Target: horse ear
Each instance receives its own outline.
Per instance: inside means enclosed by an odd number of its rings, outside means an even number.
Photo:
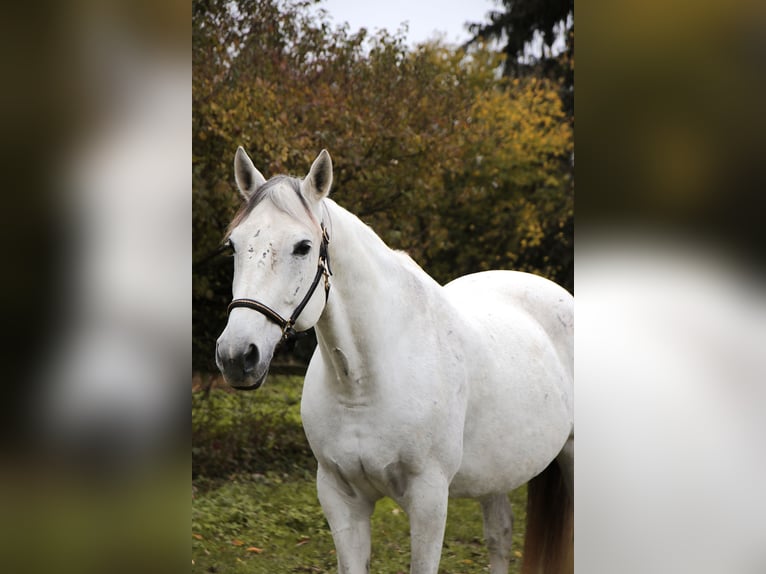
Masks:
[[[266,182],[265,178],[255,167],[252,161],[243,148],[240,145],[236,151],[234,163],[235,178],[240,192],[247,201],[254,192],[254,191]]]
[[[323,149],[314,161],[308,174],[302,183],[302,190],[305,197],[318,201],[326,197],[329,193],[333,178],[332,163],[330,156],[327,150]]]

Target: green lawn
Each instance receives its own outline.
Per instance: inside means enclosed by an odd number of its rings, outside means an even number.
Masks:
[[[315,463],[310,456],[297,414],[301,380],[295,377],[273,377],[265,388],[253,393],[231,393],[216,388],[206,399],[195,395],[193,418],[196,456],[192,508],[192,572],[225,574],[249,573],[335,572],[336,563],[332,538],[317,499],[314,480]],[[477,501],[452,500],[450,506],[440,572],[473,574],[488,571],[488,557],[483,541],[481,512]],[[409,533],[407,516],[392,500],[384,499],[378,503],[373,518],[373,543],[371,572],[392,573],[409,572]],[[525,488],[510,494],[515,516],[514,531],[514,560],[510,571],[515,574],[519,569],[524,527]],[[239,441],[254,443],[238,449]],[[232,441],[226,442],[226,428],[230,431]],[[231,471],[239,461],[241,472]],[[242,450],[242,459],[238,461],[236,453]]]

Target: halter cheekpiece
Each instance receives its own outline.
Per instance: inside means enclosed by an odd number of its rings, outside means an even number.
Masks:
[[[283,318],[280,314],[268,306],[256,300],[244,298],[232,300],[227,309],[227,315],[234,309],[240,307],[251,309],[261,313],[282,329],[282,342],[289,343],[299,336],[307,332],[296,332],[294,328],[295,323],[315,292],[321,279],[324,278],[325,301],[328,301],[330,286],[329,278],[332,274],[330,267],[328,247],[329,243],[329,235],[323,223],[321,224],[322,238],[319,253],[319,258],[316,273],[309,290],[288,319]]]

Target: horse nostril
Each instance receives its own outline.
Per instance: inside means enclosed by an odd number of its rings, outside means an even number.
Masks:
[[[259,355],[258,349],[254,344],[250,344],[246,352],[243,357],[243,367],[245,373],[250,373],[255,370],[258,363]]]

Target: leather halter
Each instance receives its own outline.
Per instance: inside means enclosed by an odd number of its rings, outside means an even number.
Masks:
[[[296,332],[294,328],[295,323],[315,292],[321,279],[324,278],[325,302],[329,296],[330,285],[329,278],[332,274],[330,267],[328,247],[329,243],[329,235],[323,223],[321,227],[322,234],[317,271],[309,290],[288,319],[283,318],[280,314],[268,306],[256,300],[244,298],[232,300],[227,309],[227,315],[234,309],[240,307],[251,309],[259,312],[282,328],[282,342],[289,342],[307,331]]]

